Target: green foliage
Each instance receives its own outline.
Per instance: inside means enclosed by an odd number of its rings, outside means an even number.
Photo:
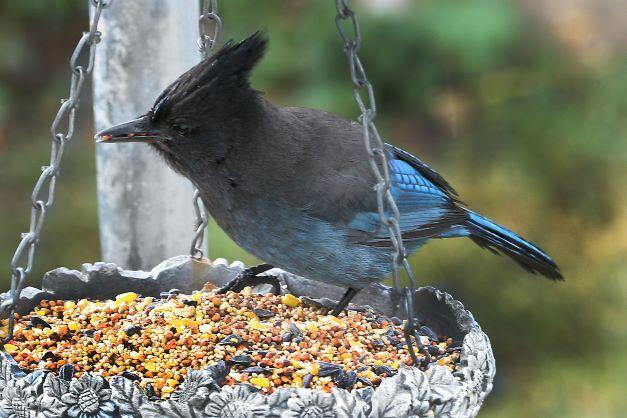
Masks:
[[[513,1],[493,0],[484,0],[469,2],[460,0],[444,2],[428,2],[420,12],[413,15],[413,21],[430,43],[436,54],[440,55],[443,59],[450,58],[455,67],[470,74],[481,74],[498,62],[516,37],[520,35],[517,18],[517,10],[512,7]]]
[[[624,46],[591,64],[560,40],[553,27],[529,14],[522,0],[408,1],[405,11],[376,14],[361,6],[364,43],[361,54],[378,96],[379,126],[386,137],[422,157],[452,182],[468,205],[533,240],[553,255],[563,270],[567,282],[555,284],[530,276],[508,260],[492,256],[464,240],[435,241],[411,259],[420,281],[450,291],[471,309],[492,340],[498,366],[496,386],[483,411],[486,417],[569,416],[622,416],[625,409],[626,328],[624,321],[627,238],[627,177],[624,170],[627,163],[627,67]],[[68,84],[66,59],[86,22],[86,1],[6,0],[0,4],[0,125],[0,263],[7,267],[20,233],[26,226],[30,190],[48,154],[48,127]],[[254,85],[279,104],[323,108],[354,119],[357,115],[340,40],[335,28],[333,2],[317,2],[232,0],[220,2],[226,38],[240,39],[260,28],[267,28],[271,39],[268,53],[254,76]],[[91,119],[88,113],[90,98],[85,96],[77,135],[67,152],[55,207],[49,215],[31,283],[36,285],[46,270],[63,265],[74,268],[99,259]],[[210,256],[255,263],[212,224],[210,228]],[[6,267],[2,288],[9,286]]]

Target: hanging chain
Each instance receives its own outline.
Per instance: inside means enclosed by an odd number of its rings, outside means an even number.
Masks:
[[[200,36],[197,42],[199,51],[201,52],[203,59],[208,57],[211,53],[211,51],[217,44],[219,40],[222,28],[222,21],[218,14],[218,4],[217,0],[204,0],[201,14],[199,18],[199,30]]]
[[[208,58],[218,42],[221,32],[222,26],[222,22],[218,14],[218,7],[217,0],[204,0],[201,14],[199,18],[199,37],[197,42],[199,50],[203,59]],[[196,215],[196,230],[191,244],[190,253],[193,258],[200,259],[204,256],[202,248],[206,229],[208,224],[208,217],[198,189],[196,187],[193,197],[193,203]]]
[[[70,58],[71,81],[70,85],[69,98],[61,101],[61,105],[51,125],[51,152],[49,165],[42,167],[42,172],[32,192],[31,197],[30,227],[29,232],[21,234],[21,238],[11,262],[11,287],[7,299],[0,304],[0,316],[9,320],[7,335],[0,342],[1,347],[12,339],[14,328],[14,312],[27,276],[31,271],[34,260],[35,250],[39,240],[48,209],[52,206],[54,201],[56,180],[66,145],[73,138],[77,111],[80,96],[86,77],[91,74],[94,64],[96,44],[100,41],[101,33],[96,29],[103,9],[109,6],[112,0],[90,0],[96,9],[88,32],[84,32]],[[80,55],[87,50],[88,57],[86,63],[79,63]],[[62,126],[63,119],[67,124]]]
[[[196,229],[191,243],[190,252],[191,257],[198,260],[203,258],[204,254],[202,249],[205,233],[208,223],[208,217],[202,201],[201,199],[199,190],[195,188],[193,196],[193,204],[196,216]]]
[[[344,50],[348,59],[350,76],[353,86],[353,95],[361,113],[359,120],[362,126],[364,143],[369,157],[369,163],[376,179],[375,189],[377,197],[378,212],[381,223],[387,227],[392,245],[395,251],[392,258],[394,288],[399,292],[404,300],[408,323],[413,323],[413,295],[417,285],[412,269],[407,259],[407,255],[403,242],[399,223],[400,213],[390,189],[390,181],[389,170],[385,150],[385,144],[381,138],[375,124],[377,111],[374,91],[358,54],[362,41],[358,17],[348,4],[348,0],[335,0],[337,12],[335,20],[339,32],[344,42]],[[404,267],[410,280],[410,287],[401,288],[398,268],[401,264]],[[410,337],[406,330],[406,338],[409,351],[415,366],[418,362]],[[419,336],[412,329],[411,334],[414,338],[418,346],[422,351],[422,346]],[[428,353],[424,354],[428,358]]]

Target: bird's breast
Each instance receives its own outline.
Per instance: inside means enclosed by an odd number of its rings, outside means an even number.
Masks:
[[[214,201],[206,203],[210,212],[220,227],[241,247],[258,258],[275,266],[299,275],[316,280],[333,283],[342,283],[347,286],[362,287],[372,282],[384,278],[390,271],[389,254],[386,249],[364,247],[352,243],[343,227],[331,224],[325,221],[308,216],[304,211],[281,200],[251,196],[245,199],[240,196],[230,196],[229,207]]]

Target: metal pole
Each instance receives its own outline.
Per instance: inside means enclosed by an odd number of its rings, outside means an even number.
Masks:
[[[181,74],[199,61],[199,54],[195,47],[198,36],[199,3],[194,0],[114,0],[101,19],[102,42],[97,51],[93,76],[95,129],[99,130],[136,117],[148,110],[160,92]],[[171,171],[150,147],[144,144],[129,143],[96,147],[100,237],[103,260],[128,269],[149,269],[169,257],[188,253],[194,229],[195,218],[192,203],[193,188],[187,180]]]

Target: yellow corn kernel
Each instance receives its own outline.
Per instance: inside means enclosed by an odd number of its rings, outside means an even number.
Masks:
[[[152,372],[156,372],[157,368],[157,367],[156,363],[152,362],[148,362],[144,364],[144,366],[147,370]]]
[[[169,325],[176,327],[179,332],[182,332],[185,328],[186,327],[193,328],[198,326],[199,325],[197,321],[189,319],[190,318],[174,318],[169,321]]]
[[[332,315],[328,315],[324,317],[323,316],[322,320],[327,323],[338,326],[344,328],[347,326],[342,320]]]
[[[5,350],[10,354],[16,353],[18,349],[18,347],[12,344],[5,344],[4,347]]]
[[[310,374],[315,376],[318,375],[318,374],[320,367],[318,363],[314,363],[310,366],[309,371]]]
[[[64,310],[67,310],[72,309],[76,307],[76,303],[72,301],[66,301],[63,306]]]
[[[372,370],[368,370],[364,372],[364,377],[365,377],[370,380],[373,380],[377,378],[377,376]]]
[[[115,299],[115,304],[118,306],[124,302],[125,303],[129,303],[137,298],[138,296],[136,293],[132,292],[128,292],[117,295]]]
[[[255,330],[262,331],[267,331],[269,330],[269,326],[267,324],[261,323],[258,319],[254,318],[252,319],[251,319],[249,323],[251,328]]]
[[[288,306],[293,308],[298,306],[301,302],[300,299],[291,294],[287,294],[282,297],[282,303]]]
[[[249,383],[255,386],[258,386],[262,388],[266,388],[269,387],[270,383],[269,379],[264,377],[254,377],[249,380]]]
[[[173,313],[178,316],[182,317],[187,318],[195,317],[196,313],[196,309],[192,306],[188,306],[181,308],[177,308],[173,310]]]
[[[169,386],[163,386],[165,387],[161,388],[161,392],[164,394],[168,394],[173,392],[174,390],[174,388]]]
[[[150,313],[155,312],[164,313],[172,310],[176,308],[176,305],[171,301],[167,301],[169,302],[162,303],[157,305]]]
[[[202,297],[202,293],[200,292],[196,292],[191,295],[190,300],[197,302],[200,302]]]
[[[188,327],[190,328],[194,328],[198,327],[199,323],[199,322],[188,318],[184,318],[186,319],[183,319],[183,324]]]
[[[443,366],[447,365],[451,363],[451,358],[449,357],[444,357],[437,360],[436,364]]]
[[[71,321],[67,324],[69,330],[72,331],[77,331],[79,328],[79,324],[77,322]]]
[[[254,312],[250,311],[246,311],[242,314],[250,319],[258,319],[257,315]]]
[[[33,312],[39,316],[45,316],[47,312],[47,310],[45,309],[35,309]]]

